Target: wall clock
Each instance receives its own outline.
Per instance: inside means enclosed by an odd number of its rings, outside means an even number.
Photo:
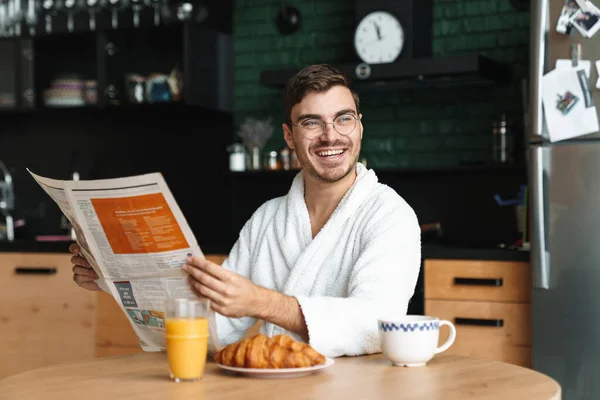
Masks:
[[[428,58],[432,56],[433,40],[433,0],[355,0],[355,20],[354,43],[356,54],[364,63],[371,64],[391,63],[400,60],[415,58]]]
[[[360,22],[355,30],[354,43],[355,49],[359,57],[365,62],[369,64],[390,63],[396,60],[401,53],[404,43],[404,29],[400,21],[392,14],[386,11],[373,11],[365,16]]]

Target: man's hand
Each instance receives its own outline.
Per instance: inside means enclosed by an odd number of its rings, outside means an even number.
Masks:
[[[218,265],[207,260],[196,257],[189,257],[182,269],[189,274],[188,279],[192,289],[199,295],[207,298],[211,300],[213,309],[220,314],[228,317],[237,318],[248,316],[258,318],[260,313],[261,305],[261,296],[264,296],[265,289],[256,285],[249,280],[240,275],[228,270],[222,268]]]
[[[98,276],[86,259],[80,256],[80,246],[75,243],[70,245],[69,250],[74,255],[71,259],[72,264],[74,264],[73,271],[73,279],[77,285],[85,289],[95,291],[100,291],[102,290],[94,281],[99,278]]]
[[[220,266],[205,259],[190,257],[182,268],[189,274],[188,279],[193,290],[199,295],[211,300],[213,310],[224,316],[234,318],[251,317],[266,321],[296,333],[308,340],[308,330],[301,310],[296,298],[256,285],[245,277],[231,271],[224,269]]]

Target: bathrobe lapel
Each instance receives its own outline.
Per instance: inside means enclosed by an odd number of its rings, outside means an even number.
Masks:
[[[275,218],[277,239],[283,256],[289,269],[289,274],[281,292],[287,294],[301,294],[308,295],[313,282],[322,271],[323,262],[337,241],[342,240],[343,227],[348,219],[361,205],[371,192],[377,182],[377,178],[373,171],[368,171],[360,162],[357,166],[357,179],[321,230],[313,240],[309,216],[304,197],[304,186],[302,172],[296,176],[287,197],[287,201],[283,203]]]

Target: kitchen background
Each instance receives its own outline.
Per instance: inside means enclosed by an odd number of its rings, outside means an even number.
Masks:
[[[373,168],[410,168],[456,166],[463,163],[492,161],[492,123],[506,113],[510,127],[522,142],[523,101],[520,82],[515,78],[515,84],[474,87],[465,86],[454,89],[403,90],[387,91],[383,97],[380,91],[366,90],[360,93],[365,129],[363,153]],[[278,129],[282,117],[280,92],[259,84],[260,71],[325,62],[335,64],[358,62],[353,43],[355,26],[354,1],[334,0],[288,1],[284,3],[297,7],[303,19],[301,29],[292,35],[280,35],[274,21],[282,2],[274,0],[237,0],[234,17],[235,81],[235,124],[240,125],[246,117],[273,118]],[[514,9],[510,0],[435,0],[433,4],[433,56],[441,58],[453,55],[479,53],[510,64],[517,76],[525,76],[527,67],[529,32],[529,12]],[[276,135],[266,148],[278,150],[284,145],[282,135]]]
[[[232,108],[172,107],[156,108],[134,107],[88,107],[80,109],[37,108],[33,110],[0,110],[0,158],[12,172],[15,189],[15,218],[25,219],[26,225],[17,229],[17,239],[30,242],[35,235],[68,233],[60,225],[60,212],[28,174],[25,167],[48,178],[69,179],[76,169],[82,179],[104,178],[155,171],[162,171],[205,253],[226,253],[246,219],[259,204],[271,197],[285,194],[296,171],[229,172],[228,145],[239,140],[237,133],[247,118],[272,119],[274,130],[262,153],[283,148],[280,126],[282,116],[281,89],[260,84],[262,71],[304,66],[311,63],[359,63],[351,45],[355,23],[354,2],[342,0],[294,1],[267,0],[207,1],[208,16],[203,24],[232,39],[233,62],[220,69],[197,67],[196,82],[229,78],[219,90],[233,96]],[[463,247],[494,247],[499,243],[514,243],[519,237],[514,206],[499,206],[494,197],[513,199],[527,181],[523,149],[523,105],[522,78],[527,71],[529,13],[508,0],[433,1],[433,57],[481,53],[504,63],[512,69],[510,82],[443,87],[388,89],[362,87],[360,92],[365,133],[362,157],[378,173],[380,180],[397,190],[416,210],[421,223],[441,222],[446,244]],[[95,43],[75,44],[68,52],[66,43],[55,45],[47,55],[48,65],[36,60],[36,75],[56,73],[55,63],[64,60],[61,72],[82,71],[80,54]],[[492,162],[493,127],[505,114],[513,150],[511,162],[500,164]],[[301,29],[289,36],[278,32],[274,19],[283,4],[295,6],[302,14]],[[89,76],[97,75],[99,86],[104,78],[94,67],[86,69]],[[179,39],[169,36],[167,47]]]

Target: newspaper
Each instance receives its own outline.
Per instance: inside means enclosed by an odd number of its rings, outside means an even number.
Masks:
[[[42,188],[57,204],[74,229],[81,252],[99,276],[96,282],[104,291],[112,295],[128,319],[144,351],[162,351],[166,349],[165,330],[165,299],[179,297],[198,297],[187,284],[187,274],[180,269],[189,255],[205,257],[163,177],[159,172],[123,178],[78,181],[49,179],[36,174],[27,169]],[[214,311],[210,308],[209,321],[209,354],[220,350]]]

